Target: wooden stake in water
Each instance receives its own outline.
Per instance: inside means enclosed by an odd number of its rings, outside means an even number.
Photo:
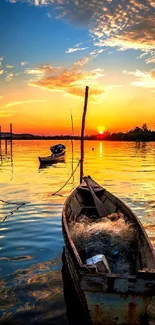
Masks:
[[[12,142],[12,124],[10,122],[10,139]]]
[[[84,153],[84,137],[85,121],[86,113],[87,109],[88,95],[89,88],[87,85],[85,91],[85,96],[84,107],[82,120],[81,135],[81,152],[80,167],[80,183],[82,182],[83,174],[83,169]]]

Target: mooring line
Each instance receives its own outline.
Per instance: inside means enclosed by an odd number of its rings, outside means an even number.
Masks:
[[[19,205],[19,204],[15,202],[11,202],[5,201],[1,199],[0,200],[0,201],[4,203],[9,204]],[[25,203],[24,202],[24,204],[25,204]]]
[[[60,192],[67,184],[73,176],[75,173],[80,164],[80,159],[76,167],[69,178],[61,188],[52,194],[52,196],[53,196]]]
[[[2,202],[8,204],[13,204],[18,205],[16,209],[12,211],[7,215],[6,215],[0,223],[0,225],[4,222],[5,222],[8,217],[14,214],[14,211],[15,213],[18,209],[19,211],[19,208],[29,203],[30,202],[24,202],[20,204],[12,202],[8,202],[3,200],[0,200]]]

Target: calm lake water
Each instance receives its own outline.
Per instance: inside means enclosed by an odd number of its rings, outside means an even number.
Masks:
[[[61,259],[63,247],[63,241],[61,229],[61,216],[63,204],[67,195],[79,184],[79,167],[75,172],[74,176],[64,188],[59,192],[62,196],[53,194],[62,187],[69,178],[72,172],[72,166],[74,170],[79,162],[80,150],[80,141],[74,141],[74,156],[72,157],[71,141],[61,141],[67,146],[66,162],[44,168],[39,168],[38,156],[46,156],[50,154],[49,147],[59,141],[40,140],[26,141],[21,140],[12,142],[12,155],[10,145],[6,149],[4,140],[1,142],[0,163],[0,290],[0,324],[67,324],[65,313],[65,305],[63,297],[63,290],[61,272]],[[155,248],[155,143],[143,143],[139,145],[135,143],[116,142],[85,141],[85,160],[84,167],[85,175],[90,175],[98,182],[126,202],[139,217]],[[150,324],[155,324],[155,303],[151,303],[149,310],[150,318]]]

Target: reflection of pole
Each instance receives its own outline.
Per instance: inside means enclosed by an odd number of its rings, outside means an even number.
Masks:
[[[1,125],[0,127],[0,158],[2,161],[2,157],[1,146]]]
[[[5,153],[7,156],[7,137],[5,140]]]
[[[1,125],[0,127],[0,155],[1,153]]]
[[[12,123],[10,123],[10,149],[11,161],[12,159]]]
[[[11,160],[12,162],[12,141],[11,139],[10,146],[10,150]]]
[[[11,181],[13,178],[13,153],[12,144],[12,140],[11,140],[10,144],[10,148],[11,162]]]
[[[11,177],[11,181],[13,178],[13,162],[12,147],[12,123],[10,123],[10,149],[11,163],[11,172],[12,176]]]

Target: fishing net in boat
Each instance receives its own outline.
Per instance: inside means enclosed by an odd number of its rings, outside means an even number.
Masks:
[[[134,267],[134,261],[131,248],[132,245],[135,240],[135,232],[132,226],[125,221],[122,214],[113,213],[105,218],[101,218],[96,221],[91,221],[86,215],[81,215],[78,220],[71,223],[70,228],[72,238],[79,253],[83,262],[86,263],[86,260],[95,255],[100,254],[104,254],[107,260],[110,267],[112,273],[125,273],[132,274],[135,272]]]

